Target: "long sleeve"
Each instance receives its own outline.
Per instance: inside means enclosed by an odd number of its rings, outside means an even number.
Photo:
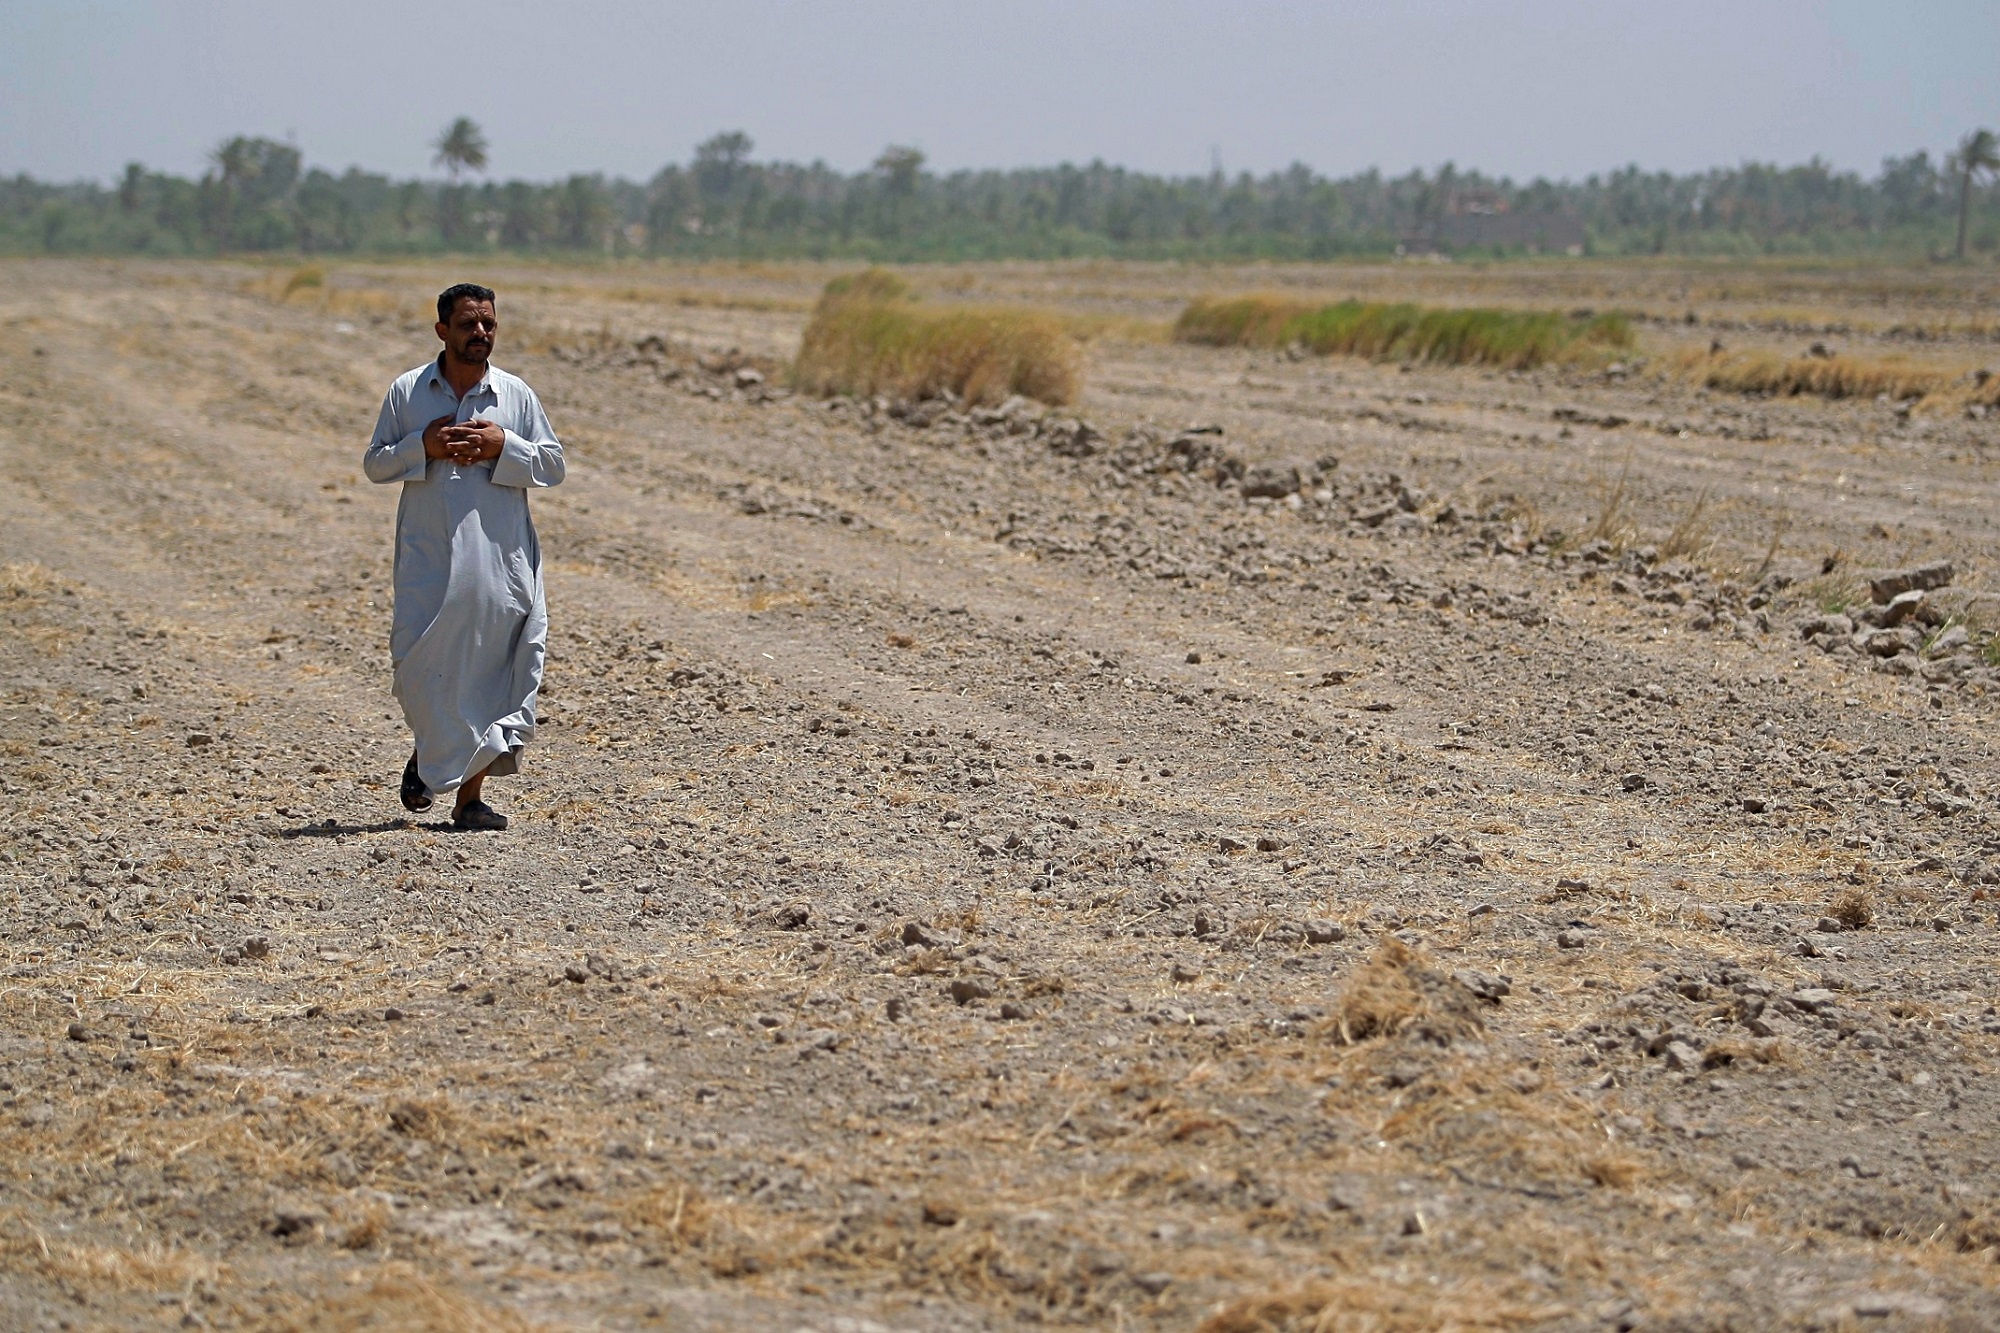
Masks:
[[[566,475],[566,463],[562,445],[556,436],[537,397],[529,390],[521,417],[524,432],[505,428],[505,442],[500,456],[495,460],[491,474],[492,484],[523,489],[547,488],[560,484]]]
[[[429,460],[425,454],[422,425],[406,433],[402,429],[402,414],[399,410],[399,386],[392,386],[385,398],[374,434],[363,458],[364,472],[372,482],[382,483],[424,480]]]

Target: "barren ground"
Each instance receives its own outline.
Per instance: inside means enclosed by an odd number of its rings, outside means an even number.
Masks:
[[[226,265],[6,262],[0,286],[0,1324],[16,1327],[1016,1329],[1955,1327],[2000,1326],[1994,793],[2000,688],[1987,650],[2000,490],[1994,422],[1900,416],[1891,404],[1749,401],[1628,377],[1428,370],[1174,347],[1145,337],[1188,294],[1266,287],[1642,309],[1648,346],[1711,335],[1798,352],[1813,337],[1977,365],[1993,355],[1988,280],[1946,273],[1577,266],[1249,270],[1002,265],[918,274],[935,292],[1054,305],[1098,321],[1081,416],[1102,440],[1031,422],[909,421],[773,394],[702,355],[788,356],[824,270],[500,268],[501,362],[536,386],[572,452],[570,481],[536,498],[554,623],[545,728],[520,777],[489,788],[515,825],[496,837],[403,818],[394,789],[407,750],[386,663],[393,490],[363,482],[357,463],[384,386],[430,352],[426,297],[458,270],[356,266],[282,298],[286,273]],[[1800,622],[1868,605],[1867,575],[1944,557],[1957,565],[1889,656]],[[1301,487],[1296,501],[1244,498],[1239,464]]]

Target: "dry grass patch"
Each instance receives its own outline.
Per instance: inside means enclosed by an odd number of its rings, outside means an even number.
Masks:
[[[64,591],[71,586],[56,573],[36,562],[11,562],[0,566],[0,595],[23,600],[41,600]]]
[[[745,310],[761,312],[795,312],[809,308],[807,301],[785,297],[749,295],[722,290],[711,290],[682,287],[631,287],[601,290],[573,286],[567,287],[554,286],[540,289],[542,293],[565,296],[580,300],[596,299],[656,306],[669,305],[684,309]]]
[[[716,1235],[715,1214],[701,1192],[682,1184],[654,1188],[629,1201],[623,1208],[624,1218],[630,1226],[646,1235],[658,1247],[668,1253],[679,1254],[711,1242]]]
[[[1085,343],[1122,343],[1134,345],[1160,345],[1171,341],[1171,326],[1162,321],[1129,316],[1089,312],[1065,311],[1060,313],[1061,324],[1071,336]]]
[[[950,393],[971,404],[993,404],[1015,394],[1056,405],[1073,402],[1081,388],[1081,352],[1059,320],[1036,311],[969,307],[930,309],[917,304],[902,281],[879,269],[829,282],[804,335],[792,375],[794,387],[813,394],[887,395],[908,399],[938,398]]]
[[[1732,351],[1714,348],[1682,350],[1665,359],[1669,372],[1712,389],[1784,397],[1809,395],[1832,399],[1885,397],[1901,402],[1914,401],[1926,409],[2000,405],[2000,378],[1964,367],[1954,368],[1897,357],[1868,358],[1839,355],[1788,357],[1761,348]]]
[[[1393,1093],[1386,1108],[1369,1110],[1369,1094],[1334,1095],[1326,1109],[1339,1113],[1343,1101],[1359,1097],[1344,1113],[1379,1120],[1373,1134],[1470,1183],[1570,1193],[1598,1186],[1625,1188],[1647,1173],[1640,1160],[1615,1148],[1594,1110],[1580,1098],[1551,1086],[1546,1075],[1530,1064],[1494,1061],[1477,1042],[1484,1032],[1480,1001],[1466,985],[1436,969],[1427,957],[1391,935],[1347,983],[1337,1001],[1331,1027],[1345,1044],[1392,1038],[1361,1057],[1361,1066],[1381,1076],[1381,1087]],[[1462,1043],[1473,1058],[1435,1050]]]
[[[1700,559],[1710,550],[1714,541],[1714,522],[1710,509],[1710,489],[1704,488],[1697,495],[1686,512],[1675,522],[1668,535],[1659,546],[1659,558],[1663,561],[1682,559]]]
[[[327,1291],[264,1324],[268,1328],[315,1333],[483,1333],[528,1333],[543,1326],[469,1296],[434,1284],[412,1265],[399,1263],[386,1268],[365,1288],[351,1292]]]
[[[1513,1293],[1505,1286],[1480,1282],[1462,1282],[1444,1286],[1405,1286],[1374,1279],[1344,1278],[1236,1300],[1201,1323],[1196,1333],[1400,1333],[1416,1331],[1511,1329],[1539,1324],[1564,1312],[1543,1308]]]
[[[1702,1051],[1702,1063],[1705,1068],[1741,1063],[1752,1063],[1776,1066],[1789,1066],[1795,1062],[1790,1049],[1777,1039],[1757,1039],[1728,1037],[1712,1043]]]
[[[1634,344],[1629,323],[1621,316],[1570,317],[1552,312],[1470,308],[1449,309],[1351,300],[1318,307],[1276,296],[1251,296],[1224,300],[1198,300],[1187,307],[1173,327],[1175,341],[1209,346],[1298,347],[1322,355],[1340,354],[1391,360],[1526,369],[1549,363],[1592,363]]]
[[[430,301],[405,287],[386,288],[354,281],[352,269],[335,271],[320,263],[308,263],[288,269],[275,268],[243,284],[242,291],[273,303],[365,320],[429,321],[432,317]],[[518,326],[509,335],[510,343],[519,340]]]
[[[359,316],[373,320],[397,318],[422,320],[430,317],[429,304],[421,298],[413,299],[407,291],[380,290],[372,288],[349,288],[329,287],[324,291],[325,307],[330,314]]]
[[[1954,1238],[1955,1248],[1961,1253],[1975,1254],[2000,1261],[2000,1212],[1986,1210],[1963,1220]]]
[[[1476,997],[1465,986],[1430,965],[1428,957],[1392,936],[1384,936],[1374,955],[1349,979],[1338,1000],[1332,1022],[1339,1039],[1347,1045],[1409,1033],[1441,1046],[1476,1036],[1484,1029]]]
[[[811,1241],[811,1227],[763,1211],[714,1201],[692,1186],[680,1182],[663,1184],[618,1204],[617,1215],[644,1249],[657,1261],[689,1258],[719,1277],[739,1277],[796,1265]]]
[[[992,1194],[978,1202],[935,1192],[922,1200],[844,1218],[803,1260],[826,1271],[890,1282],[904,1289],[987,1304],[1005,1303],[1033,1320],[1111,1328],[1117,1307],[1131,1305],[1140,1294],[1125,1275],[1125,1266],[1103,1237],[1082,1224],[1053,1221],[1031,1228],[1017,1228]]]
[[[155,1241],[129,1248],[48,1239],[42,1232],[17,1221],[0,1228],[0,1254],[69,1287],[122,1291],[189,1291],[201,1286],[215,1286],[228,1272],[224,1266],[197,1252]]]
[[[325,286],[327,274],[324,268],[316,264],[307,264],[293,270],[284,282],[279,299],[286,302],[296,293],[303,290],[317,291]]]
[[[1600,498],[1598,512],[1583,536],[1585,544],[1602,541],[1621,552],[1636,536],[1637,529],[1631,510],[1630,476],[1632,460],[1629,452],[1616,479],[1603,479],[1599,484]]]
[[[1835,896],[1829,907],[1829,915],[1842,924],[1847,930],[1861,930],[1872,924],[1874,920],[1874,908],[1873,897],[1866,887],[1851,886],[1844,889]]]
[[[1437,1071],[1404,1089],[1378,1131],[1383,1140],[1408,1148],[1430,1166],[1444,1169],[1468,1183],[1527,1188],[1559,1193],[1592,1187],[1627,1188],[1648,1174],[1641,1159],[1615,1148],[1591,1107],[1572,1094],[1548,1087],[1532,1069],[1485,1064]]]

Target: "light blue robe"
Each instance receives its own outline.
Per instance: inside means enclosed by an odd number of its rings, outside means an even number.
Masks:
[[[482,770],[496,776],[517,772],[519,753],[533,736],[547,638],[547,618],[539,547],[526,491],[559,484],[565,476],[564,452],[534,392],[517,377],[490,365],[483,380],[459,399],[443,376],[442,357],[399,376],[386,396],[363,466],[372,482],[404,484],[397,515],[391,645],[395,693],[415,738],[419,776],[434,795],[445,795]],[[470,466],[426,458],[421,435],[430,421],[447,414],[460,423],[479,417],[502,426],[506,440],[499,458]]]

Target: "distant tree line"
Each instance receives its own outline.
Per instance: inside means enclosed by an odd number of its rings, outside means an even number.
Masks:
[[[204,254],[269,251],[311,253],[557,252],[698,257],[844,257],[895,260],[1108,256],[1170,258],[1321,258],[1384,253],[1429,234],[1445,216],[1487,213],[1570,218],[1593,254],[1761,254],[1867,252],[1993,254],[2000,246],[1994,139],[1980,130],[1941,161],[1922,151],[1888,159],[1871,179],[1815,161],[1788,167],[1753,163],[1683,175],[1629,167],[1577,181],[1518,181],[1455,168],[1329,178],[1301,165],[1264,175],[1165,177],[1097,163],[1031,169],[931,172],[918,149],[893,145],[867,170],[845,174],[826,165],[752,161],[753,141],[740,131],[718,134],[644,183],[583,173],[555,182],[465,180],[485,168],[488,144],[477,126],[461,117],[434,144],[448,180],[399,180],[353,168],[339,174],[305,166],[296,146],[245,136],[220,144],[197,180],[130,165],[114,186],[0,178],[0,250],[15,253]]]

